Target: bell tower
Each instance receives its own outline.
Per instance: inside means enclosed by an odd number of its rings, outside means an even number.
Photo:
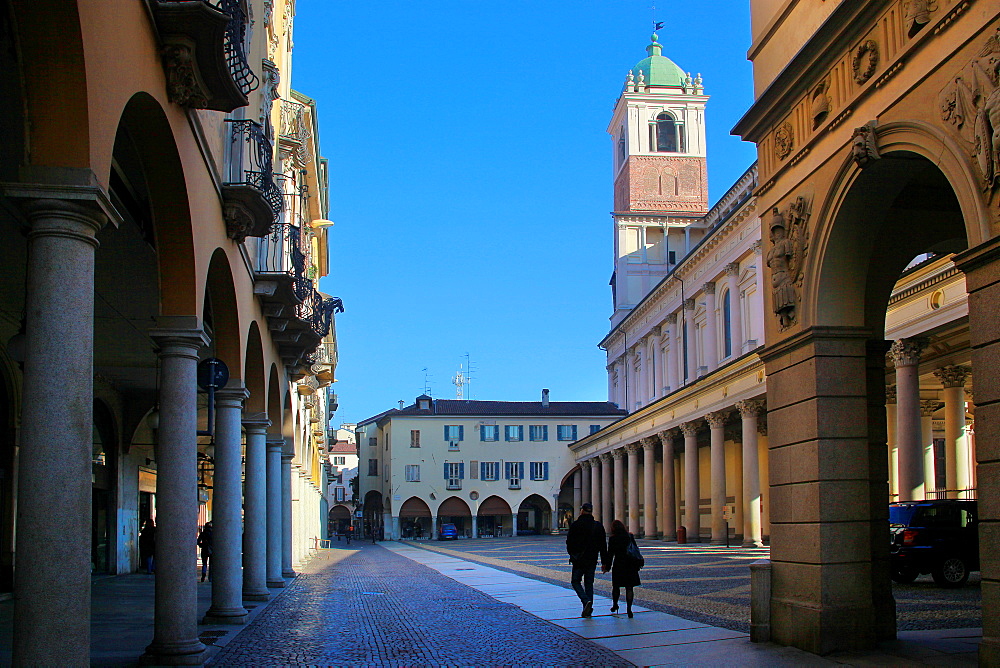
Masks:
[[[691,247],[691,224],[699,221],[708,212],[705,117],[706,97],[700,74],[693,78],[664,55],[657,35],[653,34],[646,50],[648,55],[629,71],[608,128],[613,144],[615,247],[615,272],[611,281],[615,311],[611,319],[613,327],[660,281]]]

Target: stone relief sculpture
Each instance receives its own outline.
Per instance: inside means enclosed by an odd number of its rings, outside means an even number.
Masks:
[[[807,248],[808,232],[806,226],[808,218],[807,204],[804,197],[800,196],[788,206],[787,212],[783,213],[777,207],[773,207],[770,225],[770,239],[772,246],[766,255],[766,264],[771,270],[772,298],[772,309],[779,321],[780,330],[784,330],[795,324],[797,315],[798,291],[802,284],[803,276],[802,269]]]
[[[1000,27],[996,32],[986,41],[976,57],[957,74],[939,94],[939,106],[942,119],[954,127],[970,148],[970,153],[980,168],[983,189],[988,192],[1000,185]]]
[[[776,157],[780,160],[788,156],[794,145],[794,129],[790,122],[784,122],[774,131],[774,148]]]
[[[879,62],[879,49],[876,41],[869,39],[864,42],[856,48],[854,54],[852,62],[853,76],[856,83],[860,85],[866,83],[872,76],[876,70]]]
[[[912,37],[924,27],[930,20],[930,13],[937,9],[936,4],[929,0],[910,0],[905,5],[904,25],[908,36]]]
[[[875,133],[876,121],[871,121],[866,124],[855,129],[852,139],[852,143],[851,154],[853,159],[859,167],[863,169],[873,162],[881,157],[877,145],[877,139]]]
[[[827,91],[827,82],[823,80],[815,89],[812,94],[811,111],[811,115],[814,129],[827,118],[831,107],[831,101]]]

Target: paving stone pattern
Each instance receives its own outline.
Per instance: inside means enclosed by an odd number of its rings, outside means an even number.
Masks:
[[[245,629],[214,657],[213,666],[275,665],[388,666],[631,666],[616,654],[573,633],[456,582],[428,568],[378,546],[363,544],[354,549],[332,549],[327,558],[314,559],[300,576]]]
[[[637,604],[702,623],[749,633],[750,584],[749,563],[769,557],[769,548],[745,549],[703,544],[680,545],[658,541],[638,540],[647,564],[641,572],[642,586],[635,589]],[[420,546],[568,587],[570,568],[567,561],[564,536],[530,536],[513,538],[466,540],[447,542],[420,541]],[[965,587],[958,589],[944,589],[935,585],[930,576],[923,576],[910,585],[892,585],[897,605],[897,629],[904,630],[968,628],[982,627],[980,573],[973,573]],[[598,572],[594,589],[606,595],[610,592],[610,574],[603,575]]]

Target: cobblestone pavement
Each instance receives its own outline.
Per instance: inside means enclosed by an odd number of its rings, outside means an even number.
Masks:
[[[216,655],[211,666],[280,665],[379,666],[631,666],[616,654],[557,626],[479,592],[383,548],[359,543],[355,549],[332,549],[312,561],[299,576],[261,615]]]
[[[657,541],[638,540],[647,565],[641,572],[642,586],[636,589],[636,602],[646,607],[695,621],[743,632],[749,632],[750,562],[769,557],[769,548],[748,549],[700,544],[679,545]],[[466,540],[446,543],[423,541],[417,544],[430,549],[538,578],[568,587],[570,568],[565,550],[565,536],[530,536],[513,538]],[[955,590],[937,587],[929,576],[923,576],[910,585],[893,584],[897,607],[897,626],[899,630],[966,628],[982,627],[980,575],[974,572],[965,587]],[[610,594],[610,574],[598,574],[594,589]]]

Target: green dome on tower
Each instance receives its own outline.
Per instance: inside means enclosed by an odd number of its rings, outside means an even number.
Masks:
[[[654,33],[651,37],[651,44],[646,47],[648,57],[638,62],[632,70],[636,80],[642,71],[647,86],[663,86],[682,87],[687,74],[672,61],[668,58],[661,55],[662,47],[658,41],[658,35]]]

